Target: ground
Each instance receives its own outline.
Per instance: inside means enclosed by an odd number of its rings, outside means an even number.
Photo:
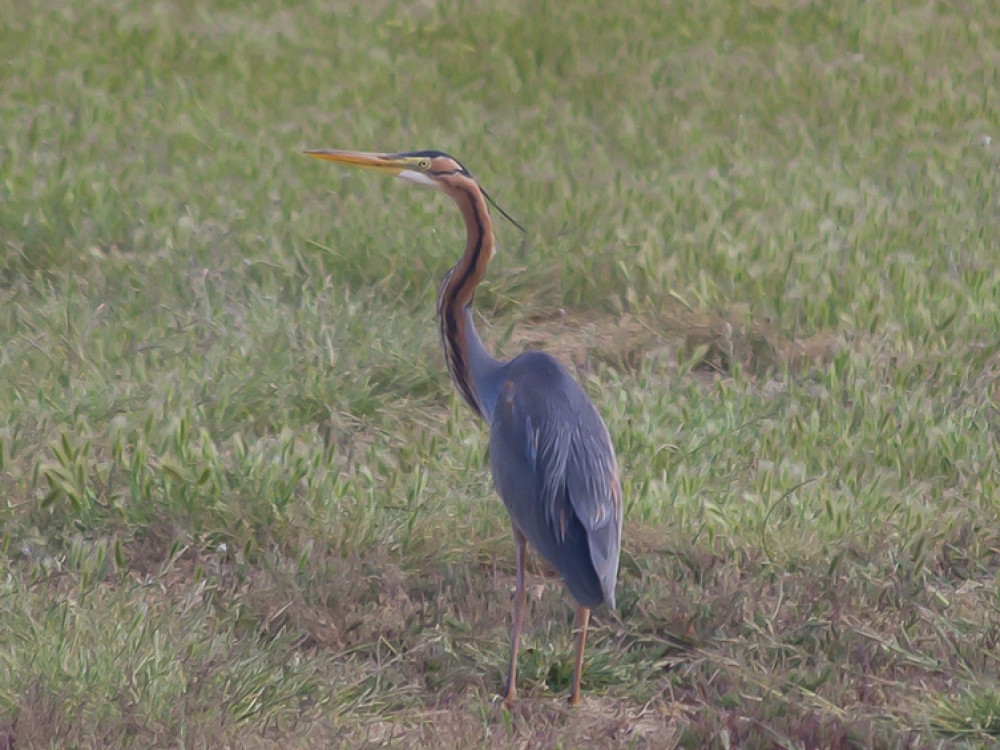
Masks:
[[[0,747],[402,747],[865,748],[984,747],[1000,738],[1000,462],[997,455],[1000,304],[1000,51],[1000,19],[989,2],[637,2],[622,10],[603,3],[309,2],[270,4],[104,1],[83,5],[0,2],[0,519]],[[488,344],[506,358],[530,347],[549,350],[573,370],[606,420],[621,463],[626,515],[616,611],[595,611],[579,708],[567,707],[574,602],[534,555],[517,704],[499,702],[509,646],[514,549],[503,507],[490,486],[486,433],[448,383],[433,318],[436,283],[462,251],[461,217],[444,196],[301,157],[304,148],[439,149],[455,154],[527,232],[497,220],[499,251],[477,296],[477,322]]]

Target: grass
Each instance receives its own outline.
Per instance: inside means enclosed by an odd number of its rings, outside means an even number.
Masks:
[[[636,3],[626,12],[601,3],[244,4],[101,1],[86,10],[38,0],[27,7],[0,1],[0,519],[0,744],[22,747],[975,747],[1000,739],[1000,461],[998,455],[1000,176],[1000,25],[990,3]],[[565,706],[572,656],[570,598],[534,557],[518,704],[508,712],[497,701],[507,657],[514,547],[486,465],[487,438],[447,382],[433,321],[433,290],[463,241],[458,214],[444,199],[298,157],[306,147],[449,150],[464,161],[529,233],[497,225],[500,251],[477,299],[485,338],[506,357],[532,346],[551,350],[573,367],[606,418],[620,457],[627,504],[618,611],[596,613],[580,709]]]

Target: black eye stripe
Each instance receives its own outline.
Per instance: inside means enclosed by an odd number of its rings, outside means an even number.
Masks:
[[[451,170],[442,170],[428,171],[428,174],[435,176],[439,176],[452,175],[457,174],[468,175],[468,172],[463,169],[453,169]]]

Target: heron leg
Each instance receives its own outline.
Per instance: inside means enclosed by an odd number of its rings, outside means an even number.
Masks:
[[[571,693],[569,699],[570,705],[578,705],[580,694],[580,684],[585,645],[590,613],[589,607],[580,606],[576,612],[574,627],[577,634],[576,654],[573,673]]]
[[[512,640],[511,653],[504,699],[505,704],[511,704],[516,698],[516,665],[526,597],[524,577],[524,560],[526,548],[526,537],[515,527],[513,531],[516,548],[516,586],[514,606],[514,615],[511,640]]]

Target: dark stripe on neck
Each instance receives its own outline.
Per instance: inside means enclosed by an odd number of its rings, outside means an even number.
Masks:
[[[475,222],[476,232],[475,243],[471,248],[467,248],[463,256],[468,262],[461,277],[457,281],[449,280],[444,291],[446,296],[442,308],[443,325],[446,341],[445,356],[451,358],[453,367],[448,367],[456,385],[469,405],[479,416],[483,416],[472,385],[469,381],[470,374],[464,356],[463,344],[458,338],[458,322],[456,317],[455,300],[477,268],[483,246],[485,234],[475,195],[470,188],[458,188],[466,195]]]

